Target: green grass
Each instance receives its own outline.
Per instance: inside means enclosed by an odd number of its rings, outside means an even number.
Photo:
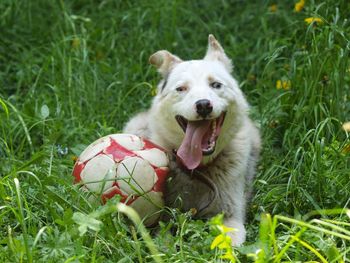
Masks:
[[[348,209],[350,200],[350,155],[349,151],[350,135],[341,128],[343,122],[350,121],[350,65],[349,61],[350,41],[350,1],[307,1],[303,10],[297,13],[293,11],[295,1],[92,1],[1,0],[0,8],[0,262],[221,262],[224,251],[209,248],[218,233],[213,220],[208,222],[190,220],[189,215],[170,210],[171,223],[162,223],[157,231],[149,230],[151,234],[133,224],[137,218],[128,210],[117,211],[113,202],[103,208],[88,203],[72,183],[72,156],[79,154],[84,147],[100,136],[120,131],[127,120],[135,113],[148,107],[152,97],[152,90],[159,78],[155,70],[148,65],[148,56],[158,49],[167,49],[185,59],[200,58],[205,54],[208,33],[213,33],[222,44],[235,65],[234,73],[252,106],[252,116],[261,127],[263,139],[263,151],[255,186],[255,195],[248,209],[248,240],[244,246],[233,250],[237,262],[350,262],[350,213]],[[323,24],[305,24],[304,19],[312,16],[322,18]],[[278,80],[290,83],[289,90],[275,88]],[[276,3],[277,12],[270,11],[270,6]],[[131,221],[124,217],[124,212],[131,217]]]

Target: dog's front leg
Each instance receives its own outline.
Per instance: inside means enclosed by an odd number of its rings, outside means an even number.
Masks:
[[[245,229],[243,220],[240,220],[236,218],[232,217],[229,217],[224,219],[224,224],[228,227],[233,228],[235,229],[231,232],[226,233],[231,237],[233,246],[238,246],[245,242],[246,236],[246,231]]]
[[[246,231],[244,226],[245,220],[246,201],[245,186],[245,177],[241,176],[236,177],[232,176],[231,178],[235,178],[228,184],[236,187],[227,189],[220,194],[227,194],[222,196],[222,200],[224,216],[224,223],[227,227],[234,228],[234,230],[228,233],[232,240],[232,246],[238,246],[245,242],[246,236]],[[221,189],[225,189],[222,186]]]

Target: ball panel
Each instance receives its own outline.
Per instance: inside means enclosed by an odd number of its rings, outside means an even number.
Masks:
[[[103,154],[99,154],[86,163],[85,167],[82,171],[81,176],[82,182],[84,182],[87,188],[92,191],[96,193],[100,193],[101,191],[105,191],[113,186],[114,180],[116,176],[116,165],[114,161],[108,156]]]
[[[155,170],[157,177],[157,181],[154,186],[152,190],[158,192],[164,192],[165,190],[165,186],[167,177],[169,170],[167,167],[164,167],[160,168],[156,168]]]
[[[119,165],[117,171],[117,177],[118,183],[122,191],[127,194],[140,193],[149,192],[147,191],[151,190],[157,179],[155,172],[152,166],[146,161],[139,157],[130,157],[123,160]]]
[[[128,196],[123,194],[119,188],[119,186],[112,186],[112,187],[108,189],[102,194],[102,198],[103,202],[106,202],[108,198],[109,199],[116,195],[120,195],[121,197],[121,202],[125,202],[127,200]]]
[[[75,177],[74,182],[75,183],[79,183],[81,180],[81,173],[85,166],[85,164],[83,163],[76,162],[73,169],[73,176]]]
[[[113,156],[113,159],[117,162],[119,162],[123,160],[124,158],[132,156],[136,156],[137,155],[133,152],[127,149],[114,140],[112,138],[110,144],[110,145],[102,151],[106,154]]]
[[[123,147],[131,151],[135,150],[139,150],[143,149],[144,145],[143,141],[137,136],[129,134],[114,134],[110,135],[111,138]]]
[[[130,206],[135,209],[138,213],[140,217],[144,219],[144,224],[147,226],[151,226],[155,224],[158,220],[160,216],[160,209],[165,206],[164,205],[163,197],[162,193],[158,192],[151,191],[146,194],[137,198]]]
[[[81,162],[85,162],[97,155],[99,153],[103,151],[103,149],[110,145],[110,140],[108,136],[106,136],[97,140],[88,146],[81,154],[78,160]]]
[[[156,148],[161,150],[162,151],[166,152],[165,149],[164,149],[158,145],[157,145],[150,141],[146,139],[143,139],[144,147],[144,149],[149,149]]]
[[[140,151],[135,151],[135,153],[148,161],[154,166],[159,167],[164,167],[168,166],[168,158],[166,154],[162,151],[156,148],[151,148],[153,149],[149,149]]]

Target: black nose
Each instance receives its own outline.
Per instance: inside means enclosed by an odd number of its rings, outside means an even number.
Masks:
[[[206,117],[212,112],[213,108],[213,107],[210,101],[206,99],[200,99],[202,100],[198,100],[195,104],[196,106],[196,110],[199,115],[204,118]]]

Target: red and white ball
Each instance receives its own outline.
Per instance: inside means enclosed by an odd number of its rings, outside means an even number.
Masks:
[[[169,161],[167,156],[163,149],[147,140],[134,135],[126,134],[113,134],[101,138],[95,141],[84,150],[76,161],[73,171],[75,179],[75,183],[80,183],[82,190],[90,192],[94,197],[101,197],[103,201],[117,195],[121,195],[121,201],[134,208],[144,220],[145,225],[150,226],[157,222],[160,213],[159,212],[164,205],[163,194],[168,168]]]

